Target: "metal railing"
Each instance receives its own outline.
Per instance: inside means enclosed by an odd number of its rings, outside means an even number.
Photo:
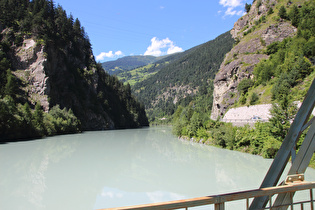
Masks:
[[[214,205],[215,210],[225,210],[225,203],[233,201],[246,200],[246,205],[243,209],[249,209],[249,200],[253,198],[258,197],[269,196],[269,206],[262,209],[276,209],[290,206],[292,210],[294,205],[300,205],[300,209],[304,209],[304,204],[309,203],[310,205],[310,209],[313,210],[314,209],[313,188],[315,188],[315,182],[299,182],[293,184],[283,185],[274,187],[264,188],[253,190],[236,192],[234,193],[224,194],[187,199],[181,200],[164,202],[148,204],[132,206],[125,207],[111,208],[106,210],[128,210],[135,209],[144,210],[151,209],[155,210],[174,209],[180,209],[182,208],[187,209],[191,207],[195,207],[209,205]],[[272,197],[275,195],[286,193],[294,193],[298,191],[304,191],[309,189],[309,200],[300,201],[294,202],[293,197],[289,203],[279,206],[273,206]]]

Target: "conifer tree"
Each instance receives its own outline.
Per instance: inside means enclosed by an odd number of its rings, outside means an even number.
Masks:
[[[14,98],[17,91],[17,84],[16,79],[12,74],[10,69],[8,69],[7,72],[7,82],[5,86],[5,89],[4,94],[12,97],[13,98]]]
[[[247,4],[246,2],[245,6],[245,10],[247,14],[250,10],[251,6],[251,4]]]
[[[289,103],[289,99],[288,94],[283,94],[278,104],[275,103],[274,102],[270,111],[272,117],[269,120],[272,126],[272,132],[275,137],[282,140],[284,139],[290,127],[291,122],[294,118],[295,115],[297,111],[297,106],[293,103]]]
[[[289,15],[291,22],[293,26],[298,27],[299,21],[300,20],[298,7],[295,5],[293,5],[292,9],[290,11]]]
[[[33,115],[33,122],[32,122],[39,136],[45,135],[44,134],[44,122],[43,124],[44,114],[42,108],[40,104],[41,103],[36,103],[35,108]]]
[[[281,6],[279,10],[279,14],[278,12],[279,17],[283,19],[287,19],[288,15],[287,17],[287,12],[285,7],[283,6]]]

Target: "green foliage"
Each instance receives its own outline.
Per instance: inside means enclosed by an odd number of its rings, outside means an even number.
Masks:
[[[203,141],[207,140],[210,136],[208,131],[203,127],[199,127],[196,133],[196,134],[198,137],[199,138],[203,140]]]
[[[206,123],[209,119],[208,115],[205,114],[198,111],[192,107],[190,106],[185,107],[179,106],[173,116],[173,132],[175,135],[182,136],[194,137],[198,136],[198,138],[203,138],[207,135],[203,130],[204,126],[205,127]],[[203,135],[201,136],[198,135]]]
[[[279,42],[275,42],[271,43],[271,44],[267,46],[266,54],[269,55],[274,54],[278,51],[279,47]]]
[[[279,99],[284,95],[288,93],[292,87],[294,87],[297,83],[301,81],[313,71],[312,67],[311,69],[311,64],[308,59],[306,59],[302,57],[296,59],[296,61],[297,62],[291,62],[295,60],[295,59],[290,59],[290,63],[286,62],[282,65],[278,65],[278,70],[277,74],[279,74],[278,72],[282,72],[281,73],[276,81],[276,82],[273,87],[272,92],[273,99]]]
[[[17,111],[13,98],[9,96],[6,96],[2,99],[0,99],[0,120],[1,118],[0,125],[0,134],[3,134],[0,137],[1,140],[5,138],[4,137],[9,135],[11,130],[18,127],[17,122],[18,120],[16,115]]]
[[[253,27],[252,27],[243,33],[244,37],[245,36],[252,32],[256,29],[254,25]]]
[[[242,105],[244,105],[245,104],[247,100],[247,95],[249,94],[245,93],[247,94],[241,93],[241,95],[239,99],[239,103]]]
[[[254,92],[251,94],[250,101],[250,105],[254,105],[258,102],[259,98],[258,94]]]
[[[265,23],[266,21],[266,17],[264,14],[261,18],[260,16],[260,19],[254,22],[256,26],[262,23]]]
[[[44,117],[44,114],[41,106],[38,102],[35,106],[35,109],[32,115],[32,124],[37,132],[39,136],[43,136],[45,132],[44,131],[45,128],[44,127],[43,121]]]
[[[79,131],[80,123],[80,122],[77,118],[73,113],[71,109],[67,110],[66,108],[62,109],[61,110],[58,104],[57,106],[55,106],[50,110],[48,114],[46,114],[44,118],[44,122],[47,132],[48,135],[64,134],[71,133],[75,133]]]
[[[250,10],[251,6],[251,4],[249,4],[245,3],[245,11],[247,14]]]
[[[198,112],[194,112],[190,120],[190,122],[187,129],[188,131],[189,138],[190,137],[192,137],[197,135],[197,132],[200,127],[202,127],[205,121],[205,119],[203,115]]]
[[[17,83],[15,76],[13,76],[10,69],[8,69],[7,72],[6,81],[7,81],[5,86],[4,89],[4,95],[6,95],[10,96],[14,98],[16,93],[17,93],[18,86]]]
[[[235,131],[231,123],[228,123],[223,126],[221,126],[213,131],[212,136],[214,140],[214,144],[217,145],[221,146],[222,148],[233,149],[234,145],[235,137]]]
[[[194,139],[199,142],[199,139],[203,139],[203,143],[212,145],[216,145],[228,149],[241,151],[263,156],[265,158],[274,158],[281,145],[283,138],[279,133],[274,133],[274,129],[273,124],[268,122],[264,123],[258,121],[255,125],[255,127],[249,127],[248,125],[241,127],[235,127],[230,123],[225,123],[217,121],[209,120],[200,127],[198,129],[195,135],[189,137]],[[187,128],[183,126],[179,132],[180,136],[185,136],[187,133]],[[173,129],[177,129],[175,126]]]
[[[256,82],[255,80],[256,85],[263,84],[270,80],[274,74],[274,72],[275,64],[269,60],[264,60],[257,64],[257,65],[254,69],[253,75],[254,73]]]
[[[278,13],[279,17],[283,19],[287,19],[288,17],[287,12],[285,6],[281,6]]]
[[[293,26],[298,27],[298,26],[300,19],[300,14],[298,10],[298,7],[295,5],[294,4],[288,15],[289,19],[290,19]]]
[[[274,158],[281,145],[281,142],[277,140],[271,136],[267,136],[267,137],[268,138],[264,139],[264,143],[263,147],[261,151],[264,158]]]
[[[0,142],[3,142],[16,139],[23,139],[38,138],[43,136],[52,135],[71,133],[75,133],[79,131],[80,122],[75,116],[72,111],[65,108],[61,110],[58,105],[52,108],[49,113],[43,112],[42,108],[39,103],[36,104],[34,110],[32,110],[29,104],[25,103],[24,105],[16,104],[11,96],[6,96],[2,99],[0,99],[0,115],[1,119],[0,124]]]
[[[288,92],[285,94],[283,94],[281,99],[278,105],[274,103],[270,111],[272,117],[270,118],[270,122],[272,126],[272,130],[271,131],[273,135],[277,138],[284,139],[290,127],[290,123],[294,118],[294,117],[297,112],[297,108],[295,104],[289,102],[288,96]]]
[[[246,78],[241,81],[239,83],[237,87],[237,89],[241,94],[245,94],[247,93],[249,88],[251,88],[254,84],[254,83],[251,79],[247,78]]]
[[[290,90],[300,83],[309,75],[314,71],[313,65],[311,62],[315,56],[314,52],[315,42],[314,44],[315,37],[313,32],[315,32],[315,25],[311,23],[315,16],[315,7],[314,2],[305,2],[300,9],[295,4],[291,7],[288,15],[284,6],[281,7],[279,11],[279,17],[290,20],[293,25],[298,28],[298,33],[296,37],[284,39],[282,42],[276,42],[267,46],[266,54],[271,56],[268,60],[264,60],[257,64],[253,73],[255,77],[255,85],[266,84],[273,78],[275,82],[272,89],[272,99],[276,100],[280,100],[283,94],[290,92]]]

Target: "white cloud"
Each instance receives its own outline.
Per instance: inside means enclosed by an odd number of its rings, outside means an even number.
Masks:
[[[228,7],[226,11],[225,12],[225,16],[230,15],[231,16],[236,15],[241,16],[245,14],[246,13],[241,10],[237,11],[235,9],[234,11],[232,7]]]
[[[219,3],[220,4],[224,6],[225,7],[230,7],[234,8],[240,6],[242,6],[242,0],[220,0]]]
[[[148,198],[149,198],[151,202],[155,203],[157,202],[161,202],[167,199],[173,200],[177,200],[184,199],[184,196],[183,196],[179,194],[168,192],[156,191],[154,192],[147,192],[146,194]]]
[[[123,194],[122,193],[108,192],[102,192],[101,195],[102,197],[117,198],[122,198],[123,196]]]
[[[156,37],[153,37],[151,40],[151,45],[149,46],[144,54],[145,55],[160,56],[162,55],[175,53],[184,51],[183,50],[183,49],[175,45],[174,42],[167,38],[160,40]],[[163,50],[165,51],[162,51]]]
[[[219,4],[223,6],[223,7],[227,7],[226,12],[225,10],[224,16],[232,16],[236,15],[241,16],[245,14],[242,7],[242,10],[236,9],[236,8],[245,6],[244,5],[243,0],[219,0]],[[221,11],[220,12],[221,14]]]
[[[113,51],[108,51],[110,52],[102,52],[98,55],[96,56],[96,60],[99,61],[104,60],[106,58],[111,58],[118,57],[124,55],[122,52],[123,51],[116,51],[114,54]]]
[[[115,54],[117,56],[122,56],[123,55],[122,51],[116,51]]]
[[[172,45],[167,51],[167,54],[171,54],[179,52],[182,52],[183,50],[183,49],[177,46]]]

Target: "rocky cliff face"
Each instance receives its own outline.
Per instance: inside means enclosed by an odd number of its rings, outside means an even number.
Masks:
[[[76,73],[71,71],[69,64],[83,69],[89,68],[83,64],[85,63],[70,55],[66,45],[63,52],[53,47],[44,46],[40,44],[33,38],[25,38],[22,45],[18,47],[14,47],[12,51],[12,64],[13,72],[23,83],[21,87],[27,96],[28,100],[34,105],[39,102],[47,113],[51,107],[58,104],[62,107],[72,108],[81,120],[84,120],[83,125],[83,130],[90,130],[111,129],[115,127],[113,120],[108,115],[104,109],[97,103],[93,97],[97,94],[97,90],[99,81],[99,76],[96,68],[89,69],[89,74],[81,78],[76,77]],[[65,62],[67,55],[72,64]],[[94,56],[90,53],[91,59]],[[92,104],[93,100],[95,104]]]
[[[48,96],[50,93],[50,89],[48,81],[48,77],[45,71],[45,63],[47,59],[45,55],[43,46],[37,44],[35,40],[31,38],[24,40],[22,46],[15,48],[13,58],[13,68],[15,69],[14,74],[24,82],[23,88],[27,96],[34,105],[39,101],[45,111],[49,111],[49,105]]]
[[[236,22],[233,29],[231,31],[232,37],[236,40],[236,44],[229,53],[227,53],[218,73],[215,78],[214,83],[213,104],[211,118],[215,120],[223,117],[229,107],[235,103],[239,98],[239,94],[237,90],[237,86],[242,79],[247,78],[252,78],[255,65],[262,59],[267,59],[268,55],[264,54],[266,47],[273,42],[280,41],[287,37],[292,36],[296,33],[297,29],[291,25],[291,23],[284,21],[271,12],[278,6],[276,0],[262,0],[253,2],[250,11]]]
[[[72,109],[74,113],[81,122],[82,130],[101,130],[119,128],[131,128],[148,125],[144,110],[140,105],[133,97],[126,87],[115,78],[106,74],[102,68],[96,64],[91,49],[87,52],[83,52],[73,48],[71,42],[66,44],[62,47],[49,43],[44,45],[39,43],[39,41],[32,37],[24,37],[21,45],[17,46],[11,46],[10,54],[10,58],[12,65],[12,72],[19,80],[21,93],[19,99],[20,103],[24,104],[26,102],[34,105],[39,102],[47,113],[53,106],[58,105],[62,108]],[[8,29],[1,34],[6,34],[11,33]]]

